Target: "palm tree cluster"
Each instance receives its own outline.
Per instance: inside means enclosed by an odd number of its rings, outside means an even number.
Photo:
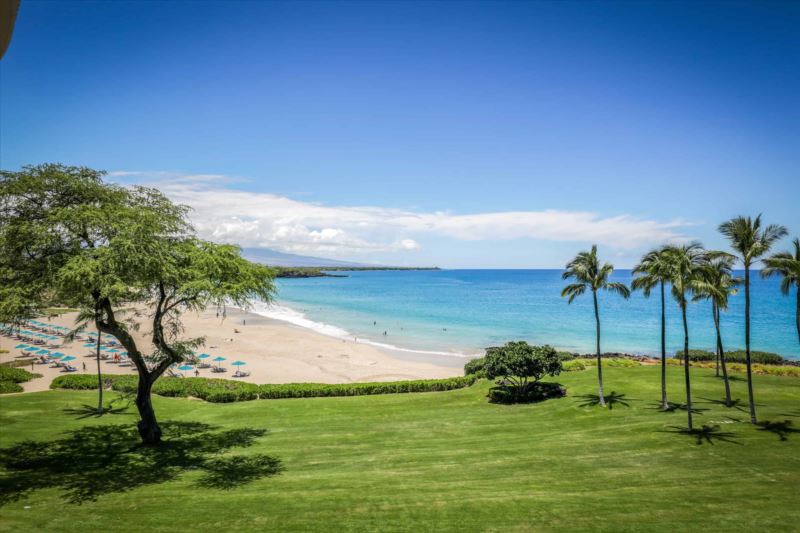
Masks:
[[[721,368],[725,391],[725,406],[733,406],[720,324],[721,313],[727,310],[730,296],[736,294],[740,285],[744,286],[745,304],[745,348],[749,405],[751,422],[757,423],[752,381],[750,338],[750,270],[753,264],[766,255],[775,243],[787,234],[786,228],[779,225],[762,225],[761,215],[754,217],[737,217],[720,224],[719,230],[729,241],[735,254],[720,251],[706,250],[697,242],[681,245],[666,245],[645,254],[633,270],[632,290],[641,290],[646,298],[655,290],[659,291],[661,311],[661,409],[670,410],[667,394],[666,377],[666,287],[681,311],[684,337],[683,358],[688,428],[693,431],[687,307],[690,303],[702,300],[709,301],[716,333],[717,376]],[[624,283],[608,281],[614,269],[613,265],[598,260],[596,244],[588,251],[581,252],[567,265],[562,277],[573,281],[562,290],[562,297],[567,297],[569,303],[589,290],[593,297],[597,341],[596,348],[600,405],[605,405],[603,388],[600,340],[601,325],[597,299],[597,291],[610,291],[628,299],[630,291]],[[797,301],[796,325],[800,342],[800,239],[794,239],[794,254],[787,252],[777,253],[763,260],[765,266],[761,273],[763,277],[778,275],[782,277],[781,290],[785,295],[795,288]],[[738,259],[744,267],[744,278],[734,277],[733,268]]]

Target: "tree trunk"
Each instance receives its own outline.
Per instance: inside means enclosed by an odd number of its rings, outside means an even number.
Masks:
[[[666,380],[666,356],[665,323],[665,293],[664,282],[660,281],[661,297],[661,378],[662,400],[662,410],[668,410],[669,406],[667,397]]]
[[[688,429],[693,431],[691,391],[690,378],[689,343],[689,337],[685,303],[681,305],[684,330],[684,366],[686,395],[686,403],[688,419]]]
[[[796,299],[796,326],[798,334],[798,340],[800,343],[800,281],[798,281],[798,285]]]
[[[596,320],[596,348],[599,394],[599,403],[602,407],[606,405],[604,397],[602,373],[602,364],[600,344],[600,323],[596,291],[593,290],[594,311]]]
[[[752,379],[750,339],[750,266],[747,261],[745,265],[745,333],[746,355],[746,365],[750,415],[751,419],[751,423],[756,424],[757,420],[753,390]]]
[[[151,400],[151,393],[152,383],[147,376],[142,376],[140,372],[136,401],[136,405],[140,416],[140,420],[138,424],[138,430],[144,445],[156,445],[160,442],[162,433],[156,419]]]
[[[727,370],[724,353],[724,350],[721,337],[720,322],[720,312],[719,307],[714,304],[714,320],[717,338],[717,349],[720,359],[722,369],[725,388],[726,402],[726,407],[731,407],[732,403],[729,380]]]
[[[103,412],[103,390],[104,386],[102,378],[100,354],[101,334],[100,330],[98,328],[97,333],[98,336],[96,344],[96,360],[97,364],[98,384],[98,416],[102,416]]]

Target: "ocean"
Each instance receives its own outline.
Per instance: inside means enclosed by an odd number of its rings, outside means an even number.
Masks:
[[[269,306],[257,302],[254,311],[329,335],[404,351],[465,358],[483,354],[483,348],[522,339],[537,344],[549,344],[560,349],[589,353],[594,352],[595,330],[591,294],[584,295],[570,305],[559,295],[564,283],[560,270],[437,270],[431,271],[346,271],[347,277],[279,279],[277,301]],[[660,300],[656,292],[648,299],[637,291],[627,301],[613,294],[599,293],[603,351],[660,355]],[[800,345],[795,327],[795,296],[782,296],[777,279],[762,280],[756,271],[752,277],[751,297],[752,349],[776,352],[788,358],[800,359]],[[688,312],[690,348],[713,350],[715,339],[710,302],[701,301],[690,305]],[[731,298],[729,310],[722,315],[722,336],[726,350],[744,348],[744,289]],[[670,353],[683,348],[683,333],[679,307],[667,293],[667,346]],[[630,270],[616,270],[612,280],[631,284]]]

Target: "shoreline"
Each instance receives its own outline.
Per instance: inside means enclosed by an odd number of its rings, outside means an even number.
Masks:
[[[184,338],[205,337],[205,345],[197,349],[197,354],[208,353],[214,358],[225,357],[220,364],[228,370],[223,373],[212,373],[210,369],[199,369],[199,377],[233,379],[260,384],[276,383],[337,383],[394,381],[446,378],[463,375],[464,359],[447,356],[448,359],[433,360],[429,357],[383,350],[369,344],[331,337],[302,327],[239,309],[228,308],[224,319],[212,309],[199,313],[187,313],[184,317]],[[96,356],[78,340],[57,350],[77,358],[72,362],[78,369],[76,373],[97,374]],[[57,368],[38,364],[21,368],[38,373],[44,376],[22,384],[25,392],[48,390],[51,381],[57,376],[66,375]],[[19,341],[0,335],[0,347],[10,351],[0,355],[0,363],[20,358],[20,350],[13,348]],[[134,374],[136,370],[101,360],[102,372],[110,374]],[[134,336],[140,351],[148,353],[153,349],[146,335],[148,331],[146,324]],[[51,319],[51,324],[72,327],[76,313],[67,313]],[[238,378],[232,377],[237,367],[230,364],[238,360],[245,363],[240,369],[250,372],[250,376]],[[196,376],[192,370],[179,373],[189,377]]]

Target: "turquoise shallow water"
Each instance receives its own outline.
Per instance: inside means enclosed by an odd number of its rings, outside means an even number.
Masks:
[[[594,348],[594,320],[590,295],[580,298],[570,306],[559,294],[564,284],[559,270],[444,270],[440,271],[392,271],[350,272],[346,278],[279,279],[278,306],[265,313],[331,334],[408,349],[466,354],[481,353],[484,347],[520,339],[576,351],[591,352]],[[657,294],[648,299],[636,292],[628,301],[606,293],[599,297],[603,336],[602,350],[656,354],[660,352],[659,337],[660,306]],[[800,348],[794,322],[795,300],[780,293],[778,279],[763,280],[755,273],[752,289],[752,349],[777,352],[789,358],[800,358]],[[714,342],[714,331],[709,302],[691,304],[689,311],[690,344],[692,348],[712,349]],[[743,320],[744,298],[741,293],[732,298],[730,309],[722,317],[723,341],[729,350],[744,346]],[[669,298],[667,309],[668,350],[681,349],[683,340],[679,309],[673,300]],[[630,271],[619,270],[614,273],[614,280],[630,284]]]

